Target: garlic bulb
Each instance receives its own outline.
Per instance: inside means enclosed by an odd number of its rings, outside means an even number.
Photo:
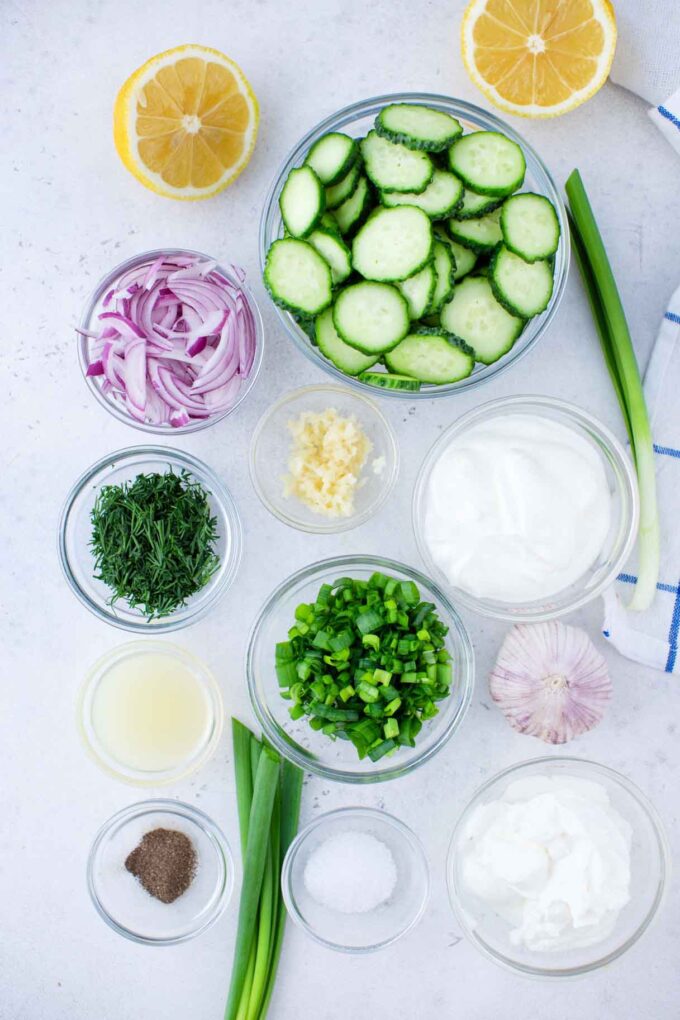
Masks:
[[[612,687],[605,660],[596,649],[585,632],[557,621],[549,621],[541,624],[514,626],[505,638],[489,680],[491,695],[515,730],[540,738],[547,743],[562,744],[599,724],[611,695]]]

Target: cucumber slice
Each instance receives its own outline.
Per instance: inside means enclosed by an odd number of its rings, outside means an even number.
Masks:
[[[378,135],[376,131],[371,131],[360,143],[361,154],[364,160],[366,174],[379,190],[385,192],[405,192],[422,193],[433,178],[434,166],[426,153],[412,150],[403,145],[394,143]]]
[[[320,219],[319,224],[319,229],[323,228],[328,232],[334,233],[337,237],[341,238],[342,236],[339,229],[337,221],[333,213],[327,210]]]
[[[421,209],[432,219],[443,219],[451,215],[456,211],[464,190],[462,182],[453,174],[435,168],[431,182],[421,194],[413,193],[383,192],[380,197],[384,206],[391,207],[402,205],[411,205]]]
[[[333,286],[337,286],[348,278],[352,270],[350,251],[338,233],[321,226],[308,235],[307,241],[315,248],[328,264],[330,268]]]
[[[552,267],[548,261],[527,262],[502,245],[495,254],[490,265],[489,279],[496,298],[512,314],[528,319],[544,311],[549,305],[553,290],[553,278]]]
[[[385,356],[385,362],[389,371],[413,377],[424,383],[441,384],[453,383],[467,377],[472,373],[474,365],[474,353],[468,346],[438,329],[434,328],[407,335],[400,344]]]
[[[487,278],[479,276],[470,276],[456,286],[452,299],[441,309],[441,326],[474,349],[476,360],[485,364],[490,364],[496,361],[510,350],[523,329],[524,321],[508,312],[496,299]]]
[[[455,141],[449,150],[449,164],[452,171],[461,178],[468,188],[480,194],[501,197],[511,194],[522,185],[526,169],[525,158],[520,146],[499,132],[477,131],[464,136]]]
[[[450,248],[447,244],[436,238],[434,242],[433,250],[434,254],[433,263],[435,283],[429,304],[423,313],[432,314],[438,312],[441,308],[452,296],[454,285],[455,262]]]
[[[332,302],[332,284],[330,268],[320,254],[307,242],[292,238],[284,238],[273,242],[268,251],[264,271],[264,282],[275,302],[288,310],[308,316],[315,316]]]
[[[315,331],[315,317],[302,314],[298,312],[293,312],[292,315],[296,322],[307,335],[314,346],[317,346]]]
[[[290,171],[279,197],[279,204],[285,229],[293,237],[303,237],[310,233],[318,223],[325,210],[325,196],[322,184],[313,170],[306,165]]]
[[[462,220],[484,216],[499,207],[503,203],[503,198],[492,197],[479,194],[465,188],[461,202],[455,212],[456,219]]]
[[[500,224],[500,210],[496,210],[483,217],[466,220],[459,220],[453,217],[447,221],[447,228],[452,238],[461,245],[469,248],[478,253],[489,253],[503,240]]]
[[[467,276],[475,268],[478,258],[477,254],[471,249],[463,246],[452,239],[449,239],[450,248],[455,261],[454,281],[457,281]]]
[[[334,210],[353,195],[359,183],[361,176],[361,162],[357,160],[342,179],[335,184],[326,188],[326,207],[330,210]]]
[[[373,202],[373,197],[367,179],[361,174],[357,186],[353,194],[334,210],[334,216],[340,231],[343,235],[349,233],[363,222],[370,210]]]
[[[407,302],[396,288],[384,283],[364,282],[347,287],[341,291],[333,307],[333,323],[340,337],[350,346],[367,355],[381,354],[396,346],[408,332],[410,325]]]
[[[367,371],[362,373],[359,377],[360,381],[379,388],[396,390],[410,392],[416,392],[420,390],[421,386],[419,381],[411,377],[383,372],[371,372]]]
[[[422,270],[405,280],[397,283],[396,285],[406,300],[409,308],[409,315],[412,320],[421,318],[429,308],[436,285],[436,276],[432,262],[425,264]]]
[[[403,375],[410,375],[422,382],[429,382],[436,387],[451,382],[457,382],[471,374],[475,364],[474,353],[467,345],[437,328],[431,329],[419,329],[417,333],[411,333],[392,351],[385,355],[385,363],[390,372],[398,372]]]
[[[551,202],[544,196],[526,192],[512,197],[505,202],[501,215],[500,224],[506,247],[522,258],[526,263],[549,258],[557,251],[560,235],[560,228],[557,214]]]
[[[338,183],[347,173],[358,157],[358,144],[356,140],[340,132],[331,132],[319,139],[310,149],[305,160],[306,164],[312,168],[323,185],[328,186]]]
[[[352,265],[366,279],[384,282],[403,280],[419,271],[431,259],[433,238],[430,220],[423,211],[409,205],[392,209],[378,208],[355,236],[352,246]]]
[[[435,225],[434,230],[435,238],[442,241],[449,249],[454,263],[454,282],[469,274],[476,265],[478,256],[472,249],[466,248],[453,240],[443,225]]]
[[[378,356],[363,354],[344,342],[335,329],[333,322],[332,309],[328,308],[315,319],[315,330],[316,344],[325,357],[347,375],[356,376],[373,366],[378,360]]]
[[[433,314],[422,317],[419,321],[412,323],[412,332],[419,332],[431,328],[436,328],[437,332],[442,332],[441,327],[440,318],[438,314]]]
[[[402,144],[413,150],[423,150],[433,152],[439,152],[449,148],[453,141],[462,134],[463,129],[460,123],[450,115],[435,109],[417,104],[402,103],[389,105],[383,108],[378,115],[375,122],[375,129],[377,133],[393,142]]]

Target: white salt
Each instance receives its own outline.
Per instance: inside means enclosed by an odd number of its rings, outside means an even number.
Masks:
[[[311,853],[304,872],[304,882],[307,890],[316,902],[338,912],[348,914],[365,913],[375,909],[389,899],[396,885],[397,871],[393,855],[387,845],[372,835],[357,831],[346,831],[331,837],[319,846]]]

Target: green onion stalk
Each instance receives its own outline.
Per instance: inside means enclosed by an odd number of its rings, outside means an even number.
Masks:
[[[299,817],[303,774],[298,768],[286,762],[266,743],[257,739],[246,726],[233,718],[232,727],[237,803],[243,864],[243,876],[235,950],[225,1020],[264,1020],[271,998],[284,935],[286,913],[280,894],[280,872],[285,854],[297,830]]]
[[[638,365],[625,314],[616,283],[596,221],[579,170],[573,170],[566,183],[566,192],[569,202],[568,213],[575,253],[589,300],[605,360],[626,426],[637,475],[640,498],[640,522],[638,536],[639,565],[637,582],[628,609],[639,611],[649,608],[655,596],[659,576],[660,548],[653,439]]]

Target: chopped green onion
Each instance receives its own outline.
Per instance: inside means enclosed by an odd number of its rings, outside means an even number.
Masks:
[[[397,736],[399,732],[399,723],[394,719],[390,717],[384,725],[383,730],[385,738],[390,739]]]
[[[418,586],[411,580],[389,577],[376,571],[368,581],[340,577],[332,586],[323,586],[314,602],[298,606],[288,642],[281,642],[276,648],[276,666],[283,697],[290,701],[289,715],[296,720],[306,716],[312,729],[332,739],[350,740],[360,758],[370,756],[375,762],[399,746],[413,746],[424,721],[437,714],[437,704],[449,695],[453,680],[451,658],[446,646],[447,628],[439,618],[434,603],[421,601]]]
[[[369,749],[368,754],[372,761],[376,762],[389,753],[394,750],[397,745],[393,739],[386,739]]]
[[[375,611],[368,611],[356,617],[355,624],[360,633],[363,635],[370,633],[378,627],[382,626],[383,621],[380,613]]]

